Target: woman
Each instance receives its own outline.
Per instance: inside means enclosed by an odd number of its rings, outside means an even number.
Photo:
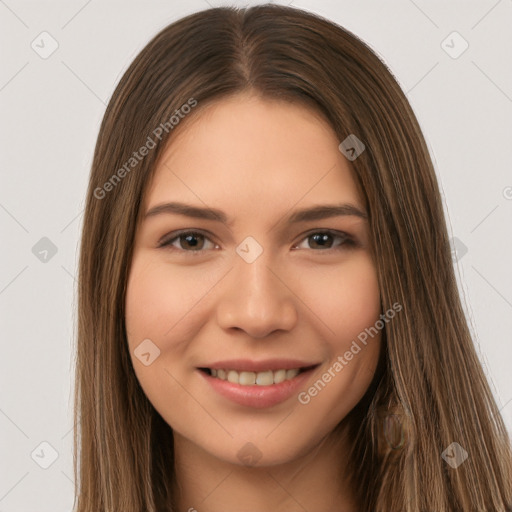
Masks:
[[[346,30],[308,12],[266,4],[248,9],[218,8],[191,15],[165,28],[142,50],[122,78],[108,106],[98,138],[90,180],[81,246],[75,438],[77,511],[249,510],[254,511],[506,511],[512,504],[512,458],[510,442],[474,348],[459,299],[440,195],[431,159],[413,111],[389,70],[363,42]]]

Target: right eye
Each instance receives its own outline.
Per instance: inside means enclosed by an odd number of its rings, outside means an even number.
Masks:
[[[202,233],[195,231],[182,231],[177,233],[172,233],[161,242],[158,246],[160,248],[168,248],[173,251],[175,250],[185,252],[193,253],[194,256],[202,252],[206,241],[210,242],[214,247],[209,248],[211,249],[219,247]]]

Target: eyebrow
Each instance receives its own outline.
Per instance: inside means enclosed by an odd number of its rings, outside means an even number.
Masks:
[[[144,219],[156,216],[162,214],[176,214],[199,219],[218,221],[230,226],[232,225],[225,212],[218,209],[206,207],[200,207],[178,202],[169,202],[152,207],[145,214]],[[288,224],[293,224],[301,222],[312,221],[339,216],[355,216],[366,220],[367,216],[366,212],[351,204],[335,204],[327,205],[319,205],[295,211],[285,219]]]

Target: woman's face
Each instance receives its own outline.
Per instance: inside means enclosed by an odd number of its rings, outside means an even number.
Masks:
[[[370,252],[369,233],[362,200],[347,161],[338,148],[340,142],[328,124],[314,112],[297,104],[266,100],[240,94],[215,103],[185,119],[162,157],[144,201],[145,217],[137,232],[126,298],[126,322],[129,348],[135,372],[145,394],[179,439],[212,456],[236,464],[274,465],[307,454],[325,438],[362,398],[376,371],[380,345],[380,332],[369,337],[366,330],[380,320],[380,299],[376,271]]]

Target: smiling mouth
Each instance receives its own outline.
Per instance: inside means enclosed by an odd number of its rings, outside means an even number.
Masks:
[[[319,365],[315,365],[306,367],[289,369],[267,370],[258,372],[246,371],[239,371],[231,369],[221,369],[199,368],[199,370],[214,378],[243,386],[252,386],[256,385],[263,386],[268,386],[281,383],[285,381],[294,379],[298,375],[314,368]]]

